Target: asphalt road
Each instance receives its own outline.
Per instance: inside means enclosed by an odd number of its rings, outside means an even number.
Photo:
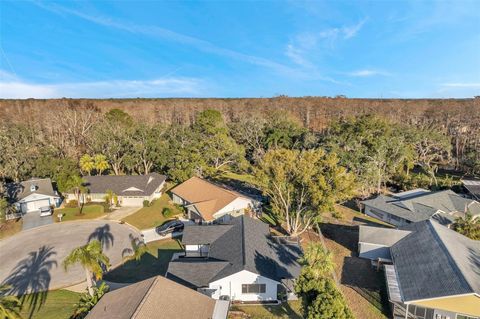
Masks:
[[[0,283],[7,282],[14,286],[14,292],[20,294],[30,291],[42,291],[66,287],[85,280],[85,272],[80,265],[70,267],[67,273],[62,266],[62,262],[72,249],[87,243],[89,239],[96,238],[103,243],[104,251],[109,258],[111,265],[118,265],[122,260],[122,254],[125,249],[131,248],[130,236],[140,237],[139,233],[128,225],[102,220],[86,221],[57,223],[23,231],[16,235],[0,241]]]

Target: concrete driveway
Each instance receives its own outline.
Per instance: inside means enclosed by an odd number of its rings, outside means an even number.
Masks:
[[[52,224],[53,222],[53,216],[46,216],[42,217],[40,216],[40,212],[31,212],[24,214],[22,217],[23,221],[22,230],[26,230],[46,225]]]
[[[124,218],[130,215],[135,213],[143,207],[119,207],[121,208],[116,208],[111,212],[106,215],[103,219],[108,220],[115,220],[119,221]]]
[[[84,221],[57,223],[23,231],[16,235],[0,241],[0,283],[6,282],[12,284],[14,293],[23,294],[30,291],[43,291],[61,288],[73,285],[85,280],[85,272],[79,265],[71,267],[66,273],[63,268],[62,263],[65,257],[75,248],[87,243],[89,239],[98,239],[103,243],[104,251],[109,258],[112,266],[121,263],[124,250],[131,248],[131,236],[140,238],[139,232],[125,224],[100,220]]]

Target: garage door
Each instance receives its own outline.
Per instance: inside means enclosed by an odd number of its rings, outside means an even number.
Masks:
[[[37,211],[38,209],[42,207],[49,206],[50,204],[49,200],[47,199],[42,199],[44,200],[39,200],[25,203],[27,204],[27,212],[33,211]]]
[[[143,202],[144,198],[142,197],[124,197],[123,196],[121,205],[124,206],[131,206],[138,207],[143,205]]]

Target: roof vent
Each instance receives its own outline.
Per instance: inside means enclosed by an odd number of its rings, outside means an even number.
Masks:
[[[37,188],[36,185],[32,184],[30,187],[30,192],[32,192],[36,191]]]

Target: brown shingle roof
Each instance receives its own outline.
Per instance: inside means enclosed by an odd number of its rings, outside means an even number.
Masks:
[[[171,192],[192,204],[207,222],[214,219],[213,215],[227,205],[237,198],[245,196],[230,190],[223,188],[205,180],[197,177],[193,177],[171,190]]]
[[[114,319],[128,319],[132,318],[139,319],[166,318],[193,319],[208,319],[213,317],[216,302],[214,299],[183,286],[161,276],[157,276],[107,293],[89,313],[87,319],[107,318]]]

